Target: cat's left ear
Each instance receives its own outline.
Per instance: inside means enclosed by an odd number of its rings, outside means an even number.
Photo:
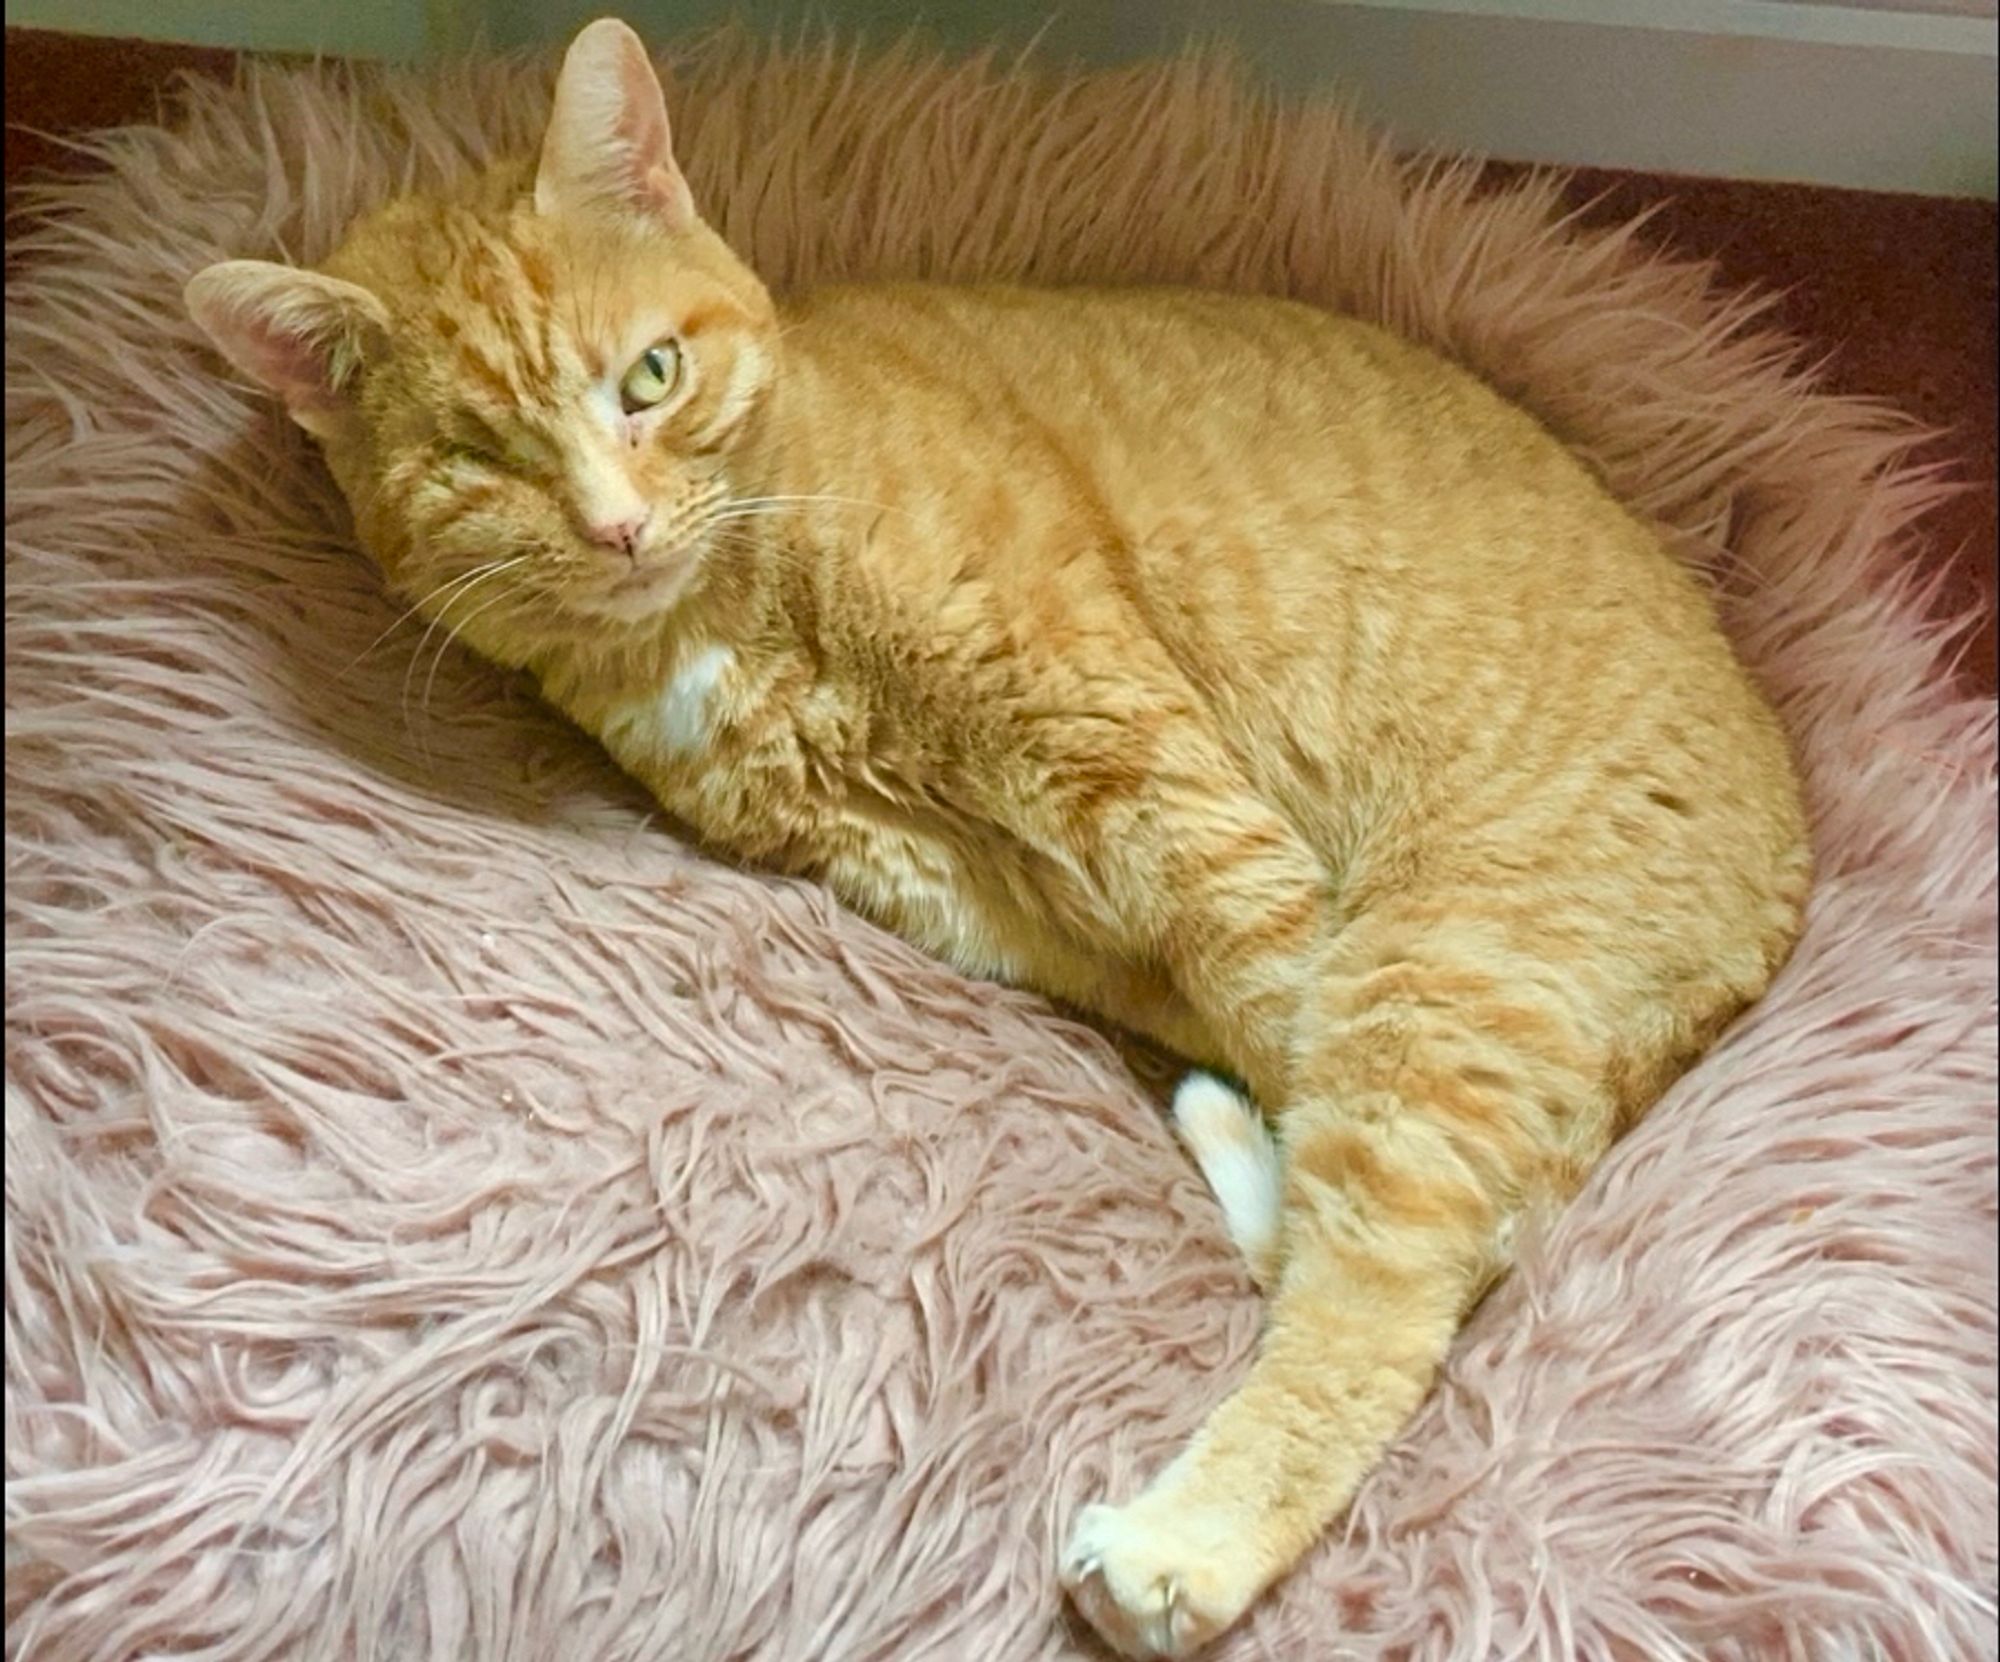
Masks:
[[[281,397],[296,423],[319,438],[328,438],[349,411],[352,382],[365,360],[382,352],[390,329],[387,313],[375,295],[357,285],[309,271],[264,261],[230,260],[206,268],[189,281],[183,296],[193,318],[238,369]]]
[[[623,22],[606,17],[586,26],[570,45],[558,78],[552,112],[540,159],[533,197],[541,214],[597,210],[640,214],[671,230],[683,228],[696,220],[691,193],[672,152],[670,129],[661,87],[640,38]]]

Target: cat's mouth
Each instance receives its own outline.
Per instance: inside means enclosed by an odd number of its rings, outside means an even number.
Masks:
[[[632,570],[614,581],[605,596],[613,601],[643,598],[670,584],[677,584],[680,577],[679,562],[662,562],[654,561]]]
[[[616,574],[572,602],[575,609],[590,616],[623,623],[640,622],[669,608],[688,586],[698,565],[699,545],[689,545],[646,557],[630,569]]]

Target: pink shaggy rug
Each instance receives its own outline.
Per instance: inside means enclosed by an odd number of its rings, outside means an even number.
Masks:
[[[598,752],[502,677],[394,622],[303,443],[265,400],[224,382],[178,303],[184,277],[224,255],[320,255],[364,204],[539,133],[550,65],[471,66],[440,80],[269,69],[194,95],[177,127],[103,138],[107,174],[60,185],[7,314],[6,1653],[48,1662],[147,1657],[1004,1662],[1097,1654],[1059,1602],[1055,1548],[1080,1503],[1136,1486],[1245,1367],[1259,1315],[1209,1198],[1109,1041],[1030,996],[965,982],[797,886],[726,868],[692,851]],[[1309,296],[1438,342],[1532,406],[1717,575],[1733,632],[1784,709],[1811,779],[1823,869],[1807,939],[1771,997],[1636,1132],[1476,1316],[1433,1399],[1338,1531],[1219,1653],[1223,1658],[1960,1659],[1995,1654],[1995,739],[1993,706],[1956,701],[1901,563],[1942,488],[1884,412],[1822,396],[1704,271],[1562,222],[1551,184],[1482,196],[1467,166],[1399,160],[1328,107],[1272,105],[1212,59],[1055,81],[1004,65],[707,42],[670,64],[689,175],[725,233],[776,281],[858,273],[1188,280]]]

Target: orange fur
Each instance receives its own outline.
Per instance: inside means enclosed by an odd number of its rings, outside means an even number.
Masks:
[[[1719,635],[1705,594],[1571,454],[1470,375],[1381,331],[1293,303],[1204,293],[866,285],[773,297],[694,215],[644,52],[621,24],[597,23],[571,49],[539,168],[499,167],[456,200],[406,200],[361,223],[320,274],[233,261],[195,279],[189,304],[234,361],[278,390],[324,448],[389,583],[486,656],[521,669],[714,847],[828,883],[846,902],[968,970],[1054,993],[1244,1080],[1275,1123],[1284,1179],[1265,1345],[1251,1375],[1142,1497],[1080,1518],[1064,1577],[1099,1630],[1129,1655],[1182,1654],[1228,1624],[1320,1534],[1423,1396],[1466,1309],[1502,1267],[1517,1218],[1569,1195],[1612,1140],[1769,980],[1796,936],[1810,871],[1804,824],[1786,742]],[[648,344],[671,337],[686,367],[659,408],[622,413],[618,379]],[[1198,1154],[1255,1147],[1250,1121],[1183,1125]],[[649,516],[632,549],[591,542],[588,527],[630,510]]]

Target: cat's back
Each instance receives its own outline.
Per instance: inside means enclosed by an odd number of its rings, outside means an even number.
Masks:
[[[951,548],[950,570],[991,568],[1029,588],[1050,567],[1072,569],[1080,540],[1117,565],[1168,636],[1183,613],[1199,634],[1235,641],[1282,680],[1287,664],[1321,678],[1328,639],[1339,633],[1376,642],[1377,670],[1395,669],[1415,694],[1429,666],[1441,704],[1500,689],[1529,660],[1584,678],[1671,683],[1665,659],[1697,657],[1706,671],[1736,679],[1703,589],[1557,437],[1458,364],[1374,326],[1286,299],[1170,288],[1072,289],[885,283],[830,287],[785,302],[786,341],[801,347],[792,381],[815,418],[793,424],[806,481],[842,478],[855,493],[896,506],[914,544]],[[1183,655],[1202,649],[1193,637],[1167,642]]]
[[[1563,587],[1633,561],[1671,569],[1587,468],[1530,416],[1444,357],[1359,320],[1286,299],[1167,287],[1112,289],[882,283],[825,287],[783,302],[787,341],[798,345],[804,393],[833,418],[819,425],[846,465],[873,471],[888,490],[977,480],[1032,507],[1037,492],[1080,493],[1134,545],[1243,541],[1246,531],[1313,545],[1322,568],[1330,554],[1364,583],[1371,571],[1450,584],[1455,556],[1475,552],[1482,586],[1506,578],[1534,589],[1560,565]],[[1511,559],[1535,544],[1534,560]]]
[[[881,592],[916,595],[919,607],[976,583],[998,634],[1045,644],[1053,662],[1116,657],[1115,630],[1131,620],[1134,664],[1157,651],[1200,695],[1261,784],[1336,850],[1395,825],[1431,836],[1516,819],[1581,862],[1641,787],[1717,806],[1652,843],[1659,884],[1733,841],[1731,865],[1759,892],[1798,867],[1804,835],[1792,765],[1776,721],[1727,646],[1704,588],[1557,437],[1460,366],[1378,328],[1291,301],[1166,288],[1113,290],[883,284],[827,288],[780,303],[808,401],[818,406],[797,490],[838,489],[895,507],[883,533],[899,570]],[[1091,606],[1092,645],[1075,649],[1074,622]],[[1607,842],[1604,863],[1630,862]]]
[[[998,421],[1025,417],[1088,451],[1123,438],[1175,452],[1223,440],[1232,464],[1240,467],[1250,444],[1290,432],[1327,438],[1346,428],[1410,429],[1449,411],[1462,422],[1483,390],[1465,371],[1372,325],[1287,299],[1173,287],[1103,288],[901,283],[834,284],[781,301],[788,332],[810,340],[814,364],[849,381],[867,381],[888,394],[883,411],[980,403]],[[1481,412],[1511,425],[1512,412],[1498,406]]]

